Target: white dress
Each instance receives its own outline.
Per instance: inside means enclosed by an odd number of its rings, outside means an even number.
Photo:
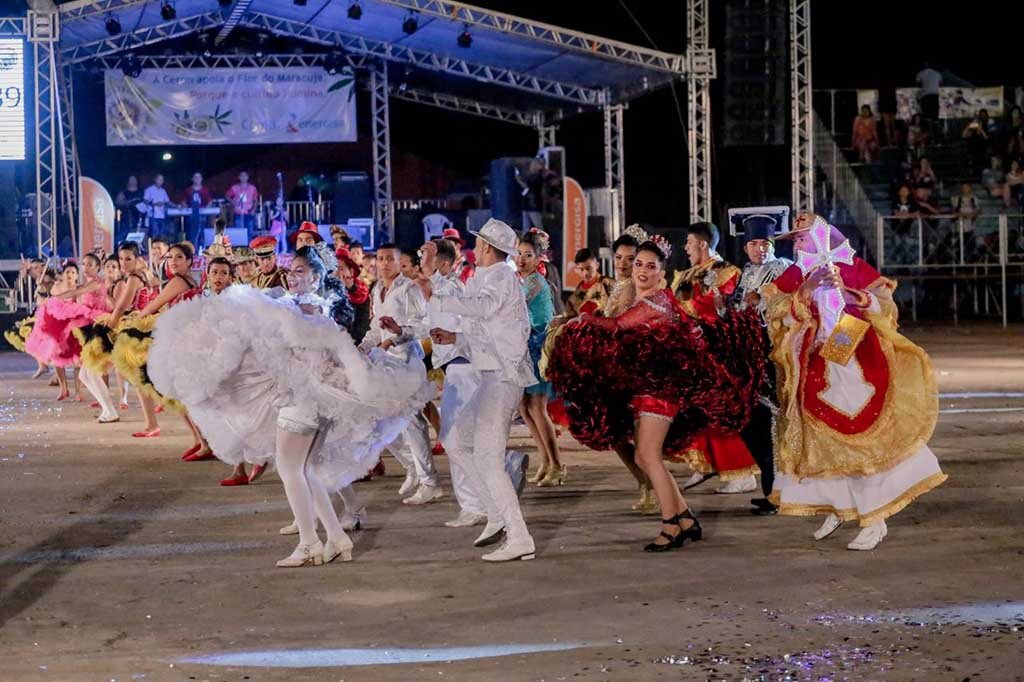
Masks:
[[[310,460],[313,470],[329,488],[338,489],[363,476],[376,462],[382,449],[407,427],[409,421],[433,395],[436,387],[427,381],[421,356],[412,355],[407,361],[377,350],[366,356],[357,349],[349,335],[327,318],[304,315],[293,298],[274,299],[249,286],[232,286],[219,296],[195,299],[178,305],[162,314],[154,330],[147,369],[155,386],[164,395],[181,401],[218,458],[230,464],[245,462],[263,464],[273,459],[279,417],[287,415],[297,428],[314,427],[321,432]]]

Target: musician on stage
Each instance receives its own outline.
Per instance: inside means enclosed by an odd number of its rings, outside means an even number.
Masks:
[[[192,175],[192,184],[182,191],[179,205],[183,208],[192,209],[186,220],[187,225],[186,234],[191,236],[192,243],[198,248],[204,247],[204,229],[206,225],[205,217],[200,214],[200,209],[210,206],[213,201],[213,197],[203,184],[203,177],[201,173],[197,172]]]
[[[255,217],[259,206],[257,188],[249,182],[249,174],[245,171],[241,171],[238,177],[239,182],[235,184],[227,191],[226,198],[234,205],[235,227],[241,227],[247,230],[247,235],[251,235],[255,231],[256,225]]]
[[[167,208],[171,201],[164,184],[164,178],[162,174],[156,174],[152,184],[144,191],[143,200],[148,205],[149,228],[149,238],[166,237],[172,242],[177,242],[177,230],[169,226],[167,219]]]
[[[145,217],[145,213],[139,211],[137,206],[143,202],[144,194],[136,176],[128,176],[125,187],[116,194],[115,203],[119,213],[115,243],[122,242],[127,234],[138,229]]]

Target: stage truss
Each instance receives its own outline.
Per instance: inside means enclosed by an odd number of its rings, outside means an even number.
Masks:
[[[455,22],[468,28],[483,29],[570,55],[602,58],[609,63],[647,69],[649,75],[613,91],[524,71],[370,37],[283,16],[291,3],[238,0],[224,10],[211,10],[208,2],[178,0],[178,18],[128,29],[117,35],[70,41],[61,35],[61,26],[99,24],[114,11],[145,11],[145,0],[80,0],[58,6],[53,13],[30,13],[29,19],[0,18],[0,33],[28,36],[36,56],[36,154],[38,237],[40,246],[56,251],[57,207],[61,206],[73,233],[79,167],[75,145],[71,68],[93,66],[118,69],[119,57],[143,47],[217,28],[216,45],[239,26],[298,39],[338,51],[352,68],[366,70],[372,105],[374,200],[376,219],[391,232],[394,218],[391,190],[389,98],[393,98],[535,129],[540,147],[555,145],[557,123],[570,115],[598,111],[604,116],[605,183],[617,198],[618,224],[625,224],[625,191],[624,119],[627,100],[677,81],[687,81],[689,190],[691,219],[712,220],[710,80],[716,77],[715,52],[708,46],[708,0],[688,0],[686,55],[665,53],[459,3],[434,0],[364,0],[363,6],[374,4],[414,13],[425,20]],[[213,68],[231,66],[322,66],[324,54],[216,55],[175,54],[137,55],[142,67]],[[523,106],[515,107],[455,93],[388,82],[387,63],[406,65],[523,95]],[[804,13],[797,36],[806,36],[806,91],[809,103],[809,0],[790,0]],[[793,138],[807,141],[800,158],[809,158],[810,137]],[[800,125],[806,131],[809,112]]]

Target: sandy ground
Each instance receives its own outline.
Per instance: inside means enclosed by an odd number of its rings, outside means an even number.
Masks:
[[[294,544],[275,532],[291,518],[276,476],[249,487],[225,489],[216,484],[228,469],[217,462],[184,464],[176,456],[188,446],[184,425],[166,414],[163,438],[138,443],[127,436],[141,424],[137,407],[119,425],[98,425],[86,403],[56,403],[46,381],[29,379],[32,364],[25,355],[0,354],[0,680],[956,680],[1024,680],[1024,344],[1021,330],[984,329],[910,333],[932,353],[943,394],[989,392],[1005,395],[943,398],[940,420],[932,444],[951,480],[892,520],[889,538],[872,554],[845,550],[856,529],[844,528],[822,544],[810,539],[816,520],[750,516],[746,496],[715,496],[712,483],[689,498],[705,525],[705,541],[656,557],[639,551],[657,532],[657,522],[628,510],[635,496],[627,474],[612,455],[590,453],[563,437],[571,477],[563,489],[527,489],[523,505],[540,552],[535,562],[486,566],[470,543],[479,529],[451,530],[441,525],[456,512],[451,496],[424,509],[399,504],[400,467],[388,458],[388,476],[358,486],[370,507],[370,529],[355,533],[356,561],[288,571],[272,567]],[[529,448],[524,429],[516,429],[513,443]]]

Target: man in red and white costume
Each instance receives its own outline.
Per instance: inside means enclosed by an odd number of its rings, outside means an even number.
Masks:
[[[789,237],[794,240],[795,264],[764,289],[780,404],[776,442],[776,478],[771,498],[783,515],[828,515],[814,537],[820,540],[832,534],[843,522],[857,520],[863,530],[847,547],[856,550],[873,550],[887,535],[886,519],[947,479],[928,443],[938,416],[938,394],[928,354],[897,332],[897,311],[891,296],[896,285],[855,255],[842,233],[813,213],[799,216]]]

